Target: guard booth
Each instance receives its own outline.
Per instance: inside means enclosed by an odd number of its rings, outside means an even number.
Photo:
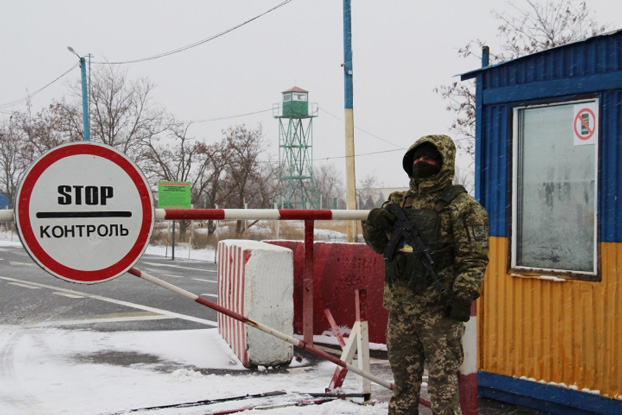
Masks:
[[[478,350],[478,382],[480,395],[560,414],[622,414],[622,31],[616,31],[499,64],[481,68],[461,75],[462,80],[476,79],[476,196],[487,209],[490,219],[490,260],[479,305]]]
[[[284,117],[297,117],[308,118],[309,114],[308,91],[298,87],[293,87],[283,92],[282,115]]]

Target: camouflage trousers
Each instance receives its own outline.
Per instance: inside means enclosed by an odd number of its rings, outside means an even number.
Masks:
[[[458,378],[457,371],[462,363],[464,356],[461,341],[465,328],[463,323],[445,318],[442,311],[431,311],[422,314],[408,315],[390,313],[386,334],[389,360],[394,377],[394,387],[389,406],[389,415],[418,415],[421,383],[424,370],[424,361],[428,366],[428,391],[431,399],[433,414],[438,415],[462,415],[459,400]]]

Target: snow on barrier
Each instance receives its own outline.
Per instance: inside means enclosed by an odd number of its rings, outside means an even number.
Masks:
[[[291,336],[293,332],[293,253],[289,249],[250,240],[225,240],[218,243],[218,297],[219,305],[243,315],[250,319],[261,322],[281,332]],[[231,347],[245,367],[288,365],[293,357],[293,346],[219,312],[218,319],[219,333]]]

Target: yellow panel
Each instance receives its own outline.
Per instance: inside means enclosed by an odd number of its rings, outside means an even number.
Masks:
[[[600,244],[601,262],[601,282],[576,281],[572,280],[558,281],[513,275],[508,271],[508,244],[506,238],[490,237],[490,260],[483,286],[482,297],[478,305],[479,317],[479,369],[493,373],[567,385],[580,390],[586,389],[599,391],[603,396],[622,400],[622,243],[604,243]]]

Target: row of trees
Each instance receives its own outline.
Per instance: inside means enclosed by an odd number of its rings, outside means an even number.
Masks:
[[[244,125],[233,126],[222,132],[222,137],[197,139],[188,133],[190,125],[179,122],[165,110],[151,101],[153,86],[146,80],[130,81],[125,74],[107,65],[93,72],[90,99],[91,140],[112,146],[124,153],[140,167],[154,187],[159,180],[192,181],[192,203],[201,207],[258,208],[268,207],[278,194],[278,165],[272,162],[266,153],[261,126],[251,130]],[[78,90],[74,102],[56,101],[37,113],[33,113],[30,108],[25,112],[15,112],[0,125],[0,190],[13,202],[18,184],[31,162],[48,150],[64,143],[83,140],[82,116]]]
[[[112,146],[124,153],[139,166],[155,189],[159,180],[188,181],[192,183],[192,202],[194,206],[206,208],[270,208],[279,197],[278,162],[271,160],[266,148],[261,125],[253,129],[242,125],[236,125],[222,131],[222,137],[195,137],[190,132],[192,123],[179,122],[163,108],[151,101],[153,86],[147,79],[129,80],[126,73],[116,70],[111,66],[103,66],[93,71],[90,89],[90,118],[91,140]],[[0,125],[0,190],[13,202],[17,187],[29,165],[42,154],[60,144],[83,140],[82,112],[79,85],[73,87],[72,101],[56,101],[35,114],[29,105],[26,112],[15,112]],[[328,202],[343,195],[343,182],[334,166],[328,165],[315,170],[316,184],[323,200]],[[240,223],[237,231],[242,232]]]

